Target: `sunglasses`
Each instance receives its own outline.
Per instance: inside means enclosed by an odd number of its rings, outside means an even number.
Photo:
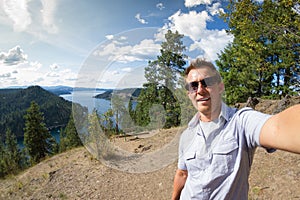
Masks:
[[[189,92],[197,92],[199,86],[199,82],[202,84],[200,85],[206,88],[209,86],[212,86],[221,80],[220,79],[217,75],[214,76],[205,78],[199,81],[197,81],[191,82],[186,84],[185,87]]]

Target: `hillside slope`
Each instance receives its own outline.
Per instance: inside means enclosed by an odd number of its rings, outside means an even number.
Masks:
[[[135,174],[119,171],[106,167],[99,161],[93,158],[86,149],[82,147],[52,157],[29,169],[17,176],[8,178],[0,181],[0,199],[85,199],[92,199],[111,200],[116,199],[137,200],[141,199],[162,200],[167,200],[171,198],[173,179],[176,168],[176,163],[173,163],[166,167],[154,172]],[[300,155],[293,154],[281,151],[270,154],[266,153],[263,149],[258,149],[255,156],[249,180],[250,186],[249,199],[257,199],[261,200],[266,199],[300,199]],[[114,138],[115,144],[129,151],[141,153],[141,147],[151,147],[145,149],[144,154],[161,147],[162,144],[167,141],[177,133],[180,129],[174,128],[161,131],[152,137],[142,138],[127,138],[126,142],[123,138]],[[281,106],[286,107],[295,103],[300,103],[300,98],[289,99],[289,103],[283,103],[283,101],[261,101],[256,108],[269,113]]]
[[[0,134],[5,134],[6,129],[10,128],[14,134],[18,137],[23,137],[24,120],[24,116],[26,112],[30,105],[31,101],[35,101],[39,105],[40,109],[44,114],[46,126],[51,127],[59,125],[67,124],[70,116],[71,112],[72,103],[52,93],[47,91],[39,86],[32,86],[25,89],[0,89]]]

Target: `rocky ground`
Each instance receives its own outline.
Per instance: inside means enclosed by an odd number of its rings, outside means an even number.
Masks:
[[[172,162],[167,166],[151,172],[135,173],[130,173],[108,167],[102,164],[96,159],[83,147],[81,147],[52,157],[25,171],[16,176],[12,176],[0,181],[0,199],[33,199],[73,199],[134,200],[144,199],[159,200],[166,200],[171,198],[172,187],[173,179],[176,168],[176,162]],[[300,199],[300,155],[293,154],[281,151],[270,154],[261,149],[257,149],[249,180],[250,186],[249,199]],[[174,128],[173,129],[161,130],[150,137],[135,137],[119,138],[115,138],[112,142],[121,148],[137,154],[145,154],[154,152],[165,144],[182,129]],[[255,108],[267,113],[274,113],[281,105],[282,109],[294,103],[300,103],[300,98],[292,98],[279,101],[260,101]],[[245,106],[241,104],[239,106]]]

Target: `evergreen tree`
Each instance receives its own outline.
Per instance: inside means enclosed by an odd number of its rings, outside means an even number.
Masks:
[[[156,83],[146,83],[148,84],[144,84],[144,88],[142,89],[140,94],[138,97],[137,101],[138,101],[135,111],[134,120],[137,125],[145,127],[146,126],[149,124],[151,119],[150,120],[149,112],[151,107],[156,104],[160,104],[160,102],[158,94],[158,87]]]
[[[59,151],[62,152],[68,149],[71,149],[77,147],[82,146],[82,142],[75,126],[73,115],[71,113],[70,119],[65,129],[66,130],[61,130],[60,136],[60,140]]]
[[[100,122],[100,118],[96,110],[94,109],[92,113],[88,116],[88,123],[89,121],[88,128],[89,140],[86,144],[85,146],[87,146],[94,156],[99,159],[103,158],[103,156],[107,156],[109,151],[110,151],[108,137],[107,139],[107,134],[108,134],[105,129],[104,130]],[[112,115],[112,112],[108,113]]]
[[[110,107],[105,113],[100,116],[99,116],[95,110],[95,115],[97,114],[98,119],[98,123],[100,123],[100,126],[102,130],[103,130],[106,135],[106,136],[110,137],[111,135],[115,134],[115,131],[113,119],[114,113],[112,109]],[[94,122],[95,120],[96,119],[94,115]]]
[[[136,130],[134,118],[134,109],[133,102],[136,101],[132,98],[134,97],[130,97],[130,98],[128,102],[128,111],[123,113],[121,124],[122,126],[122,130],[126,133],[132,132]]]
[[[5,143],[1,142],[0,145],[0,177],[4,177],[7,175],[11,174],[15,174],[20,170],[25,168],[26,166],[26,161],[25,156],[18,146],[16,137],[15,136],[11,131],[10,129],[7,129],[5,137]]]
[[[157,57],[157,60],[149,61],[148,65],[145,69],[145,77],[148,82],[146,83],[138,98],[138,103],[135,112],[134,116],[134,120],[138,125],[143,126],[149,125],[150,119],[149,113],[152,106],[156,104],[161,105],[166,113],[165,116],[165,123],[164,127],[167,128],[179,125],[180,119],[180,114],[179,103],[175,96],[175,90],[178,85],[178,80],[179,76],[183,73],[184,69],[183,66],[187,63],[183,60],[187,57],[183,53],[186,47],[184,46],[182,41],[183,35],[179,34],[177,30],[175,33],[169,30],[165,35],[165,40],[166,41],[162,42],[160,51],[161,55]]]
[[[59,146],[59,151],[60,153],[66,151],[68,149],[68,145],[66,135],[64,130],[62,128],[60,131],[60,137],[59,135],[60,139]]]
[[[120,131],[121,117],[125,114],[126,110],[124,103],[124,100],[117,94],[113,95],[112,95],[111,101],[112,105],[112,110],[114,114],[115,124],[115,131],[117,135],[120,134]]]
[[[33,101],[32,101],[30,106],[27,111],[26,115],[24,116],[25,120],[24,137],[24,144],[27,151],[30,157],[31,164],[32,163],[36,163],[40,161],[40,160],[48,155],[51,155],[53,152],[53,142],[55,141],[46,127],[44,121],[43,113],[41,112],[40,111],[38,104]]]
[[[19,171],[22,167],[23,160],[21,151],[20,150],[18,147],[17,140],[15,136],[11,131],[9,128],[6,132],[5,146],[4,165],[5,168],[8,174],[13,174]]]
[[[6,154],[4,145],[1,139],[0,142],[0,178],[6,177],[4,176],[7,175],[7,170],[5,166],[5,156]]]
[[[261,2],[250,0],[237,1],[231,0],[228,7],[228,12],[223,16],[229,27],[229,32],[234,35],[234,39],[233,43],[226,47],[224,51],[219,55],[218,65],[226,87],[226,99],[228,103],[232,104],[238,101],[244,101],[250,96],[274,98],[288,94],[292,94],[297,89],[299,81],[299,70],[300,24],[300,15],[292,10],[299,1],[287,0],[288,1],[266,0]]]

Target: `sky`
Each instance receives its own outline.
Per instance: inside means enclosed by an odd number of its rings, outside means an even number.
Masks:
[[[197,57],[201,57],[214,62],[218,55],[233,38],[225,32],[227,25],[219,17],[219,13],[224,11],[227,1],[213,0],[113,0],[106,1],[100,0],[0,0],[0,88],[37,85],[44,86],[58,86],[112,88],[139,87],[146,81],[144,77],[144,69],[149,60],[154,60],[159,54],[160,45],[167,30],[177,31],[184,35],[183,42],[187,49],[184,53],[188,56],[188,61]]]

